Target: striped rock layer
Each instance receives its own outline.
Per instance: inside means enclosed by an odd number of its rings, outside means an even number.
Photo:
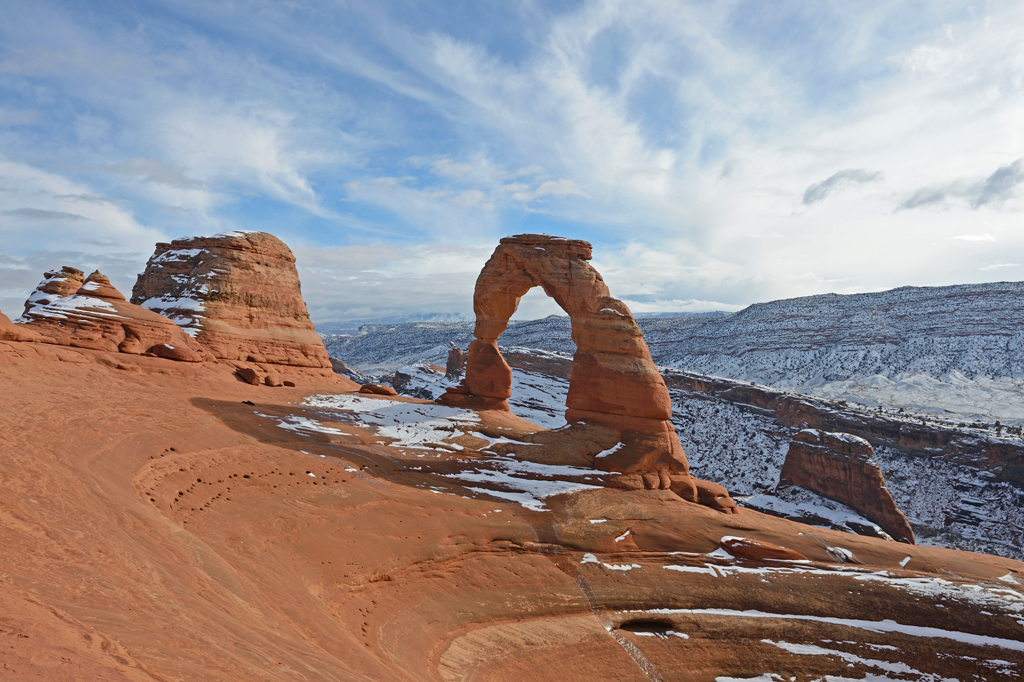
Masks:
[[[282,241],[267,233],[232,231],[209,237],[194,237],[159,244],[133,288],[132,302],[172,319],[216,357],[224,360],[331,370],[331,363],[322,341],[315,331],[302,296],[294,255]]]

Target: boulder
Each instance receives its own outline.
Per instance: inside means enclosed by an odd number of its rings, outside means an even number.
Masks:
[[[281,383],[286,387],[296,387],[296,383],[293,381],[289,380],[285,380]]]
[[[252,385],[260,385],[260,375],[253,369],[249,367],[241,367],[236,370],[236,374],[244,381]]]
[[[728,513],[733,514],[738,513],[739,509],[736,503],[731,497],[726,489],[719,484],[713,482],[697,479],[693,479],[696,487],[698,500],[701,504],[718,510],[724,513]]]
[[[723,537],[720,544],[723,549],[735,556],[748,559],[775,561],[808,561],[804,555],[794,550],[767,542],[738,537]]]
[[[612,297],[601,275],[588,263],[593,253],[589,242],[544,235],[520,235],[502,239],[478,277],[474,294],[475,338],[469,347],[464,380],[437,400],[441,404],[478,409],[508,410],[507,400],[511,394],[511,370],[498,349],[497,340],[507,326],[523,295],[538,285],[569,314],[575,346],[565,417],[570,426],[557,438],[542,437],[550,450],[557,449],[557,440],[572,441],[572,460],[580,458],[580,443],[589,442],[589,463],[602,470],[653,475],[662,488],[661,469],[687,499],[696,499],[685,455],[670,421],[671,403],[666,385],[652,359],[641,332],[626,304]],[[557,453],[541,453],[540,448],[530,448],[530,455],[557,461]],[[587,428],[585,438],[571,434],[577,424]]]
[[[144,353],[179,361],[198,362],[209,356],[201,346],[168,318],[128,302],[110,283],[108,278],[97,271],[81,282],[76,279],[78,271],[69,272],[66,267],[61,273],[48,272],[35,293],[44,292],[49,298],[37,295],[15,326],[37,336],[36,340],[87,349],[134,354]],[[76,282],[80,285],[75,293],[65,295],[69,282]]]
[[[285,244],[272,235],[260,232],[232,231],[209,237],[194,237],[159,244],[133,288],[132,302],[169,317],[188,331],[217,358],[233,361],[245,361],[325,370],[324,375],[331,374],[332,364],[322,341],[315,331],[303,300],[294,256]]]
[[[366,379],[365,375],[350,366],[344,361],[338,358],[332,357],[328,357],[334,372],[354,381],[358,383],[363,383]]]
[[[264,378],[264,385],[271,387],[278,387],[283,386],[283,381],[279,375],[272,372],[267,374]]]
[[[912,544],[916,541],[909,522],[896,504],[885,484],[884,476],[874,459],[872,446],[864,439],[845,433],[831,433],[813,429],[804,429],[796,434],[791,442],[781,471],[779,486],[799,486],[851,507],[875,523],[895,539]]]
[[[381,395],[386,396],[397,396],[398,392],[394,388],[374,383],[368,383],[361,386],[358,393]]]
[[[190,362],[201,362],[203,359],[203,354],[201,349],[197,350],[184,345],[174,345],[167,343],[164,343],[155,345],[148,349],[147,353],[163,358],[172,360]],[[123,352],[131,352],[124,349],[127,343],[123,342],[118,348]],[[136,340],[131,338],[126,338],[126,342],[133,342]],[[142,347],[141,342],[138,347]]]

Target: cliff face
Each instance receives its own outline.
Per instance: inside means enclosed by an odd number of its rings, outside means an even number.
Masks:
[[[780,477],[780,486],[794,485],[806,488],[849,506],[876,523],[893,538],[914,544],[914,534],[906,517],[899,509],[886,487],[884,478],[873,458],[873,450],[866,440],[849,434],[824,432],[814,429],[805,429],[796,434],[790,445]]]
[[[947,421],[920,423],[908,416],[839,408],[836,403],[809,396],[793,394],[763,386],[756,386],[733,380],[677,370],[664,370],[664,377],[669,388],[701,395],[740,406],[744,410],[767,416],[783,426],[852,434],[866,440],[874,447],[888,447],[916,457],[941,457],[950,461],[991,469],[997,480],[1024,486],[1024,444],[1020,439],[1002,438],[999,433],[993,436],[987,429],[972,428]]]
[[[171,318],[219,359],[330,370],[331,362],[320,338],[315,332],[302,297],[294,256],[285,244],[267,233],[234,231],[207,237],[195,237],[159,244],[133,289],[132,302]]]

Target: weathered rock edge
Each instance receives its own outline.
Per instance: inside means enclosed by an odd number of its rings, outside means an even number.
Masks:
[[[909,521],[896,504],[885,484],[884,477],[873,457],[874,452],[869,442],[859,437],[843,433],[831,433],[813,429],[804,429],[796,434],[790,444],[780,475],[780,487],[792,485],[810,489],[828,498],[847,505],[877,524],[895,539],[912,544],[916,541]]]

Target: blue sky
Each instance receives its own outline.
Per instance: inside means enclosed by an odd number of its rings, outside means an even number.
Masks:
[[[309,309],[317,322],[434,312],[469,312],[475,276],[501,235],[532,231],[586,239],[595,244],[594,262],[615,294],[637,311],[734,310],[753,302],[825,292],[853,293],[902,286],[1024,279],[1024,7],[1018,2],[588,2],[199,2],[59,2],[6,0],[0,30],[0,310],[14,317],[45,269],[67,264],[104,271],[126,293],[157,241],[236,228],[269,230],[296,252]],[[554,313],[554,305],[535,292],[523,300],[524,317]]]

